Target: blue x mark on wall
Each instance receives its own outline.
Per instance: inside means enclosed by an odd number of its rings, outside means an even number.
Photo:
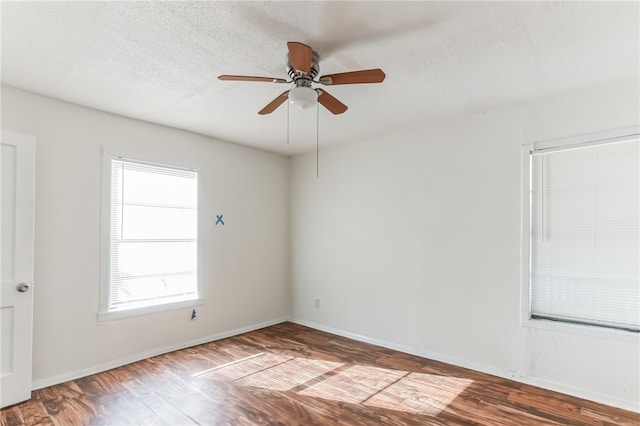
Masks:
[[[217,217],[217,221],[216,219],[215,225],[221,224],[224,225],[223,217],[222,213],[221,215],[216,215]]]

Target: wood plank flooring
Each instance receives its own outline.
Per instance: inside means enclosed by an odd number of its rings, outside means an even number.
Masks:
[[[155,357],[98,374],[34,391],[31,400],[0,411],[0,425],[195,425],[541,425],[640,425],[640,414],[614,408],[461,368],[340,337],[290,323],[283,323],[268,328]]]

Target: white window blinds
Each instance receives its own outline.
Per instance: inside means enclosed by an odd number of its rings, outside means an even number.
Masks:
[[[636,139],[619,142],[536,152],[531,154],[530,292],[531,317],[558,320],[638,331],[640,326],[640,141]]]
[[[197,298],[197,175],[195,171],[149,164],[128,160],[113,158],[111,162],[110,233],[110,270],[108,311],[155,305]]]

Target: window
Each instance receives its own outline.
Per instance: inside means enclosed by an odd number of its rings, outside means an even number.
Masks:
[[[526,155],[529,169],[528,220],[528,266],[525,276],[528,298],[528,318],[558,321],[639,332],[640,328],[640,141],[637,136],[565,145],[528,146]]]
[[[101,316],[141,308],[137,312],[147,312],[149,307],[163,307],[180,302],[191,302],[198,298],[197,257],[197,172],[193,170],[115,157],[105,152],[103,178],[108,182],[103,182],[103,272]]]

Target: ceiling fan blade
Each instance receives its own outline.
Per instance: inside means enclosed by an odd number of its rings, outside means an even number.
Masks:
[[[380,83],[385,80],[386,75],[381,69],[377,68],[378,69],[373,69],[340,73],[321,76],[318,81],[324,85],[337,85],[352,84],[375,83]]]
[[[218,79],[226,81],[250,81],[263,82],[284,83],[289,82],[285,79],[280,78],[264,77],[247,76],[231,75],[219,75]]]
[[[296,42],[288,42],[287,44],[289,52],[289,57],[290,63],[294,70],[295,71],[301,71],[309,75],[310,73],[312,61],[312,48],[302,43]]]
[[[345,112],[349,108],[336,98],[331,95],[327,92],[322,89],[315,89],[318,94],[318,102],[326,108],[332,113],[337,115]]]
[[[288,97],[289,90],[287,90],[274,99],[261,110],[257,114],[263,115],[271,113],[276,109],[289,98]]]

